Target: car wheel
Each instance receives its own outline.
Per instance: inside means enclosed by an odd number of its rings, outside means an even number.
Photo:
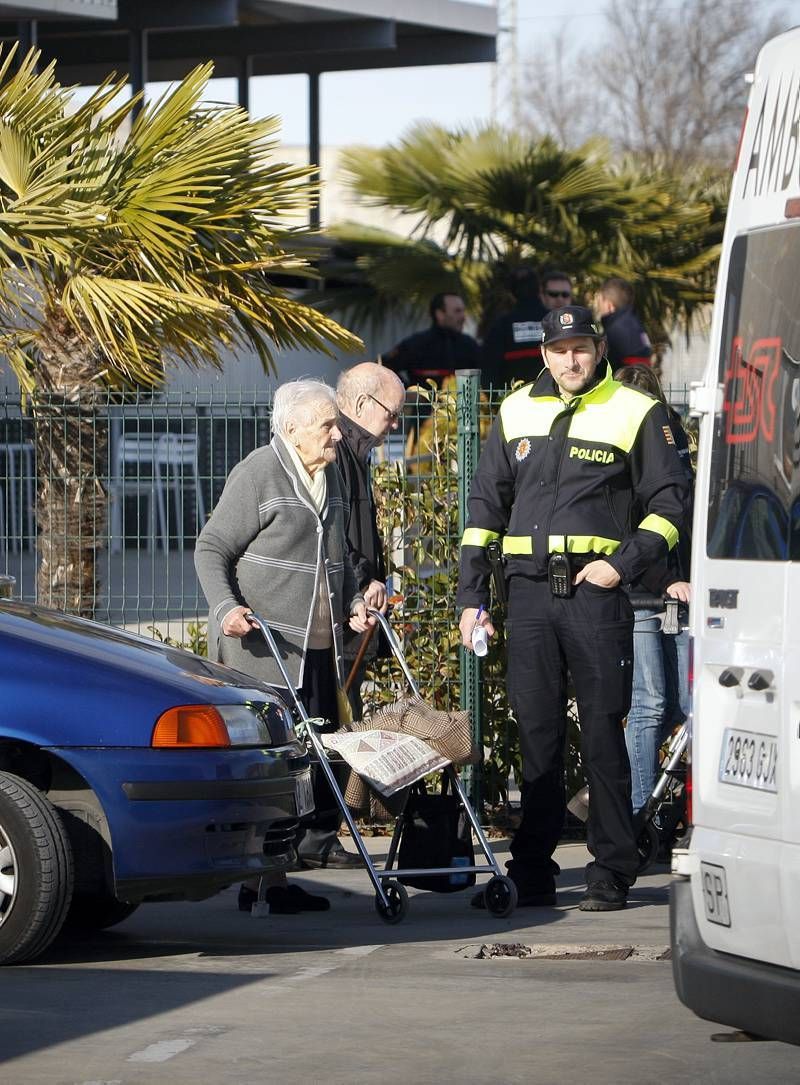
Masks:
[[[0,773],[0,964],[9,964],[29,960],[44,951],[62,927],[72,897],[73,885],[73,867],[71,850],[65,829],[55,809],[42,793],[25,780],[9,773]]]
[[[105,929],[117,925],[130,916],[139,906],[139,902],[130,902],[122,901],[107,893],[96,894],[74,894],[65,925],[74,930],[88,931]]]

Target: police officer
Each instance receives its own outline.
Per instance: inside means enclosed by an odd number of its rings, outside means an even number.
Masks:
[[[513,269],[509,275],[508,288],[514,299],[514,306],[509,312],[496,318],[489,328],[483,342],[481,360],[481,383],[484,388],[506,386],[517,380],[531,381],[536,379],[543,366],[541,351],[541,320],[548,310],[541,301],[538,275],[531,265],[522,265]]]
[[[522,821],[512,841],[509,874],[517,886],[520,905],[554,905],[557,865],[551,858],[560,838],[565,812],[564,763],[567,671],[572,677],[581,725],[582,762],[591,794],[587,845],[593,857],[586,870],[586,891],[579,905],[583,911],[623,909],[636,875],[638,858],[630,804],[630,773],[622,725],[631,697],[633,611],[620,585],[635,580],[649,564],[664,560],[676,543],[688,503],[688,488],[663,405],[640,391],[614,381],[604,354],[605,339],[588,308],[568,305],[551,311],[542,319],[544,370],[536,382],[505,397],[478,465],[470,494],[468,523],[462,542],[458,604],[464,608],[460,625],[463,643],[468,648],[476,620],[495,633],[488,615],[477,610],[489,604],[487,544],[502,537],[508,587],[508,685],[510,701],[519,729],[523,762]]]

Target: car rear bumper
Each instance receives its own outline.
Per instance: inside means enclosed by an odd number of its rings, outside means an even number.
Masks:
[[[703,941],[694,913],[690,880],[674,881],[671,887],[670,912],[673,975],[676,991],[681,1002],[702,1018],[761,1036],[800,1045],[800,1016],[796,1013],[800,999],[800,971],[719,952],[708,947]]]
[[[102,807],[108,824],[115,895],[127,900],[181,898],[202,899],[226,885],[267,871],[288,868],[295,860],[294,839],[298,823],[297,795],[299,778],[309,773],[309,760],[305,748],[296,744],[278,749],[168,750],[137,748],[59,748],[50,751],[71,765],[89,783]]]

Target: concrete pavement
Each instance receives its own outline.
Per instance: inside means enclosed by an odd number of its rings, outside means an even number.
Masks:
[[[798,1054],[794,1048],[772,1043],[718,1044],[708,1038],[719,1029],[694,1017],[675,999],[669,961],[655,959],[668,947],[667,885],[670,877],[663,868],[641,879],[623,913],[580,913],[577,908],[587,856],[582,845],[565,845],[557,854],[563,870],[557,908],[521,909],[502,921],[469,907],[469,892],[447,896],[411,891],[411,912],[402,924],[387,927],[376,915],[366,874],[358,872],[305,872],[296,879],[307,888],[329,893],[333,907],[329,913],[256,919],[238,912],[233,888],[207,903],[147,905],[114,930],[80,941],[62,939],[36,964],[4,970],[0,990],[0,1047],[3,1081],[67,1085],[155,1083],[382,1083],[401,1079],[421,1083],[632,1083],[780,1083],[798,1080]],[[540,947],[634,946],[641,955],[622,960],[478,959],[481,945]],[[370,849],[385,853],[387,839],[370,840]]]

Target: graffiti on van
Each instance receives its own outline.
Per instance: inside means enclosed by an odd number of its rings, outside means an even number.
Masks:
[[[745,444],[753,442],[760,432],[765,441],[773,442],[777,409],[775,401],[774,386],[780,371],[782,345],[780,337],[761,338],[754,341],[745,361],[742,336],[737,336],[733,341],[729,368],[725,371],[725,397],[723,406],[726,420],[725,437],[726,444]]]

